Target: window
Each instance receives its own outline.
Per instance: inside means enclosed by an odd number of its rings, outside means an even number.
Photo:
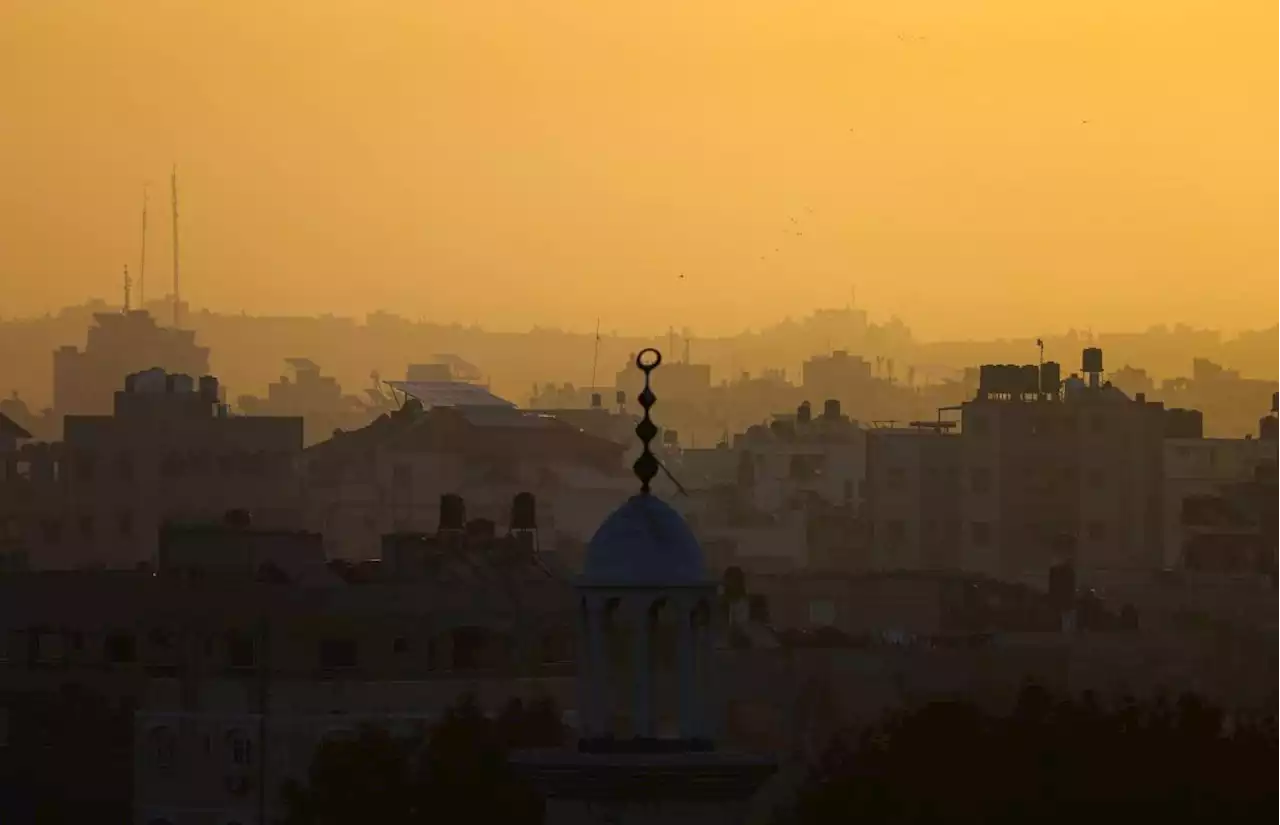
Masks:
[[[988,493],[991,487],[991,471],[987,468],[973,468],[970,474],[970,485],[972,493]]]
[[[809,621],[811,625],[822,627],[834,627],[836,610],[834,602],[824,599],[816,599],[809,602]]]
[[[45,542],[49,544],[56,544],[60,542],[62,537],[62,525],[61,521],[55,518],[42,520],[42,530]]]
[[[124,537],[131,537],[133,534],[133,514],[129,511],[121,511],[117,517],[117,524],[120,535]]]
[[[892,490],[900,490],[906,486],[906,472],[901,468],[889,468],[886,474],[886,479],[887,487]]]
[[[134,662],[136,658],[135,641],[131,634],[117,633],[108,636],[105,643],[105,651],[107,662],[114,664],[126,664]]]
[[[966,419],[962,419],[962,425],[963,429],[968,430],[971,434],[980,436],[988,434],[988,423],[985,416],[974,413],[971,413]]]
[[[227,734],[227,742],[230,761],[235,767],[246,768],[251,767],[253,763],[253,743],[242,731],[234,730]]]
[[[393,653],[402,654],[409,652],[409,643],[407,638],[398,635],[393,641]]]
[[[256,653],[254,639],[250,634],[243,631],[229,631],[227,638],[227,651],[228,667],[241,669],[254,668],[256,661]]]
[[[412,485],[412,466],[405,463],[396,463],[392,469],[392,484],[396,487],[406,487]]]
[[[1104,539],[1106,534],[1105,523],[1100,521],[1091,521],[1088,526],[1088,536],[1091,541],[1100,541]]]
[[[1105,473],[1100,468],[1090,468],[1087,474],[1087,483],[1090,489],[1097,490],[1102,489],[1105,485]]]
[[[93,481],[95,470],[95,458],[93,454],[88,452],[83,452],[76,457],[75,472],[77,480],[86,482]]]
[[[88,539],[92,539],[94,535],[94,520],[92,515],[84,515],[79,518],[79,529],[83,538]]]
[[[991,540],[991,525],[987,522],[971,522],[970,527],[971,540],[974,545],[979,546],[986,546],[990,544]]]
[[[905,543],[905,525],[903,521],[896,520],[886,522],[886,544],[892,549],[900,548]]]
[[[36,637],[36,661],[45,664],[53,664],[65,662],[66,657],[65,636],[60,632],[39,632]]]
[[[135,478],[133,457],[127,454],[120,454],[116,460],[117,474],[120,479],[127,482],[132,482]]]
[[[319,646],[319,660],[321,669],[342,669],[353,668],[357,666],[357,645],[354,639],[322,639]]]
[[[153,763],[158,770],[165,771],[172,767],[176,750],[176,736],[170,728],[163,726],[152,729],[148,735],[148,743]]]

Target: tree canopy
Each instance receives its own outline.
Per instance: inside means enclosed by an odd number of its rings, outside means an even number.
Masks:
[[[784,819],[796,825],[831,825],[856,822],[897,823],[1078,823],[1084,821],[1204,823],[1270,822],[1277,808],[1275,718],[1226,720],[1223,713],[1195,697],[1145,703],[1128,700],[1107,708],[1087,694],[1079,700],[1058,700],[1039,688],[1026,688],[1011,715],[997,718],[968,703],[938,703],[894,715],[855,738],[837,738],[799,793],[796,806]]]
[[[287,815],[280,825],[355,825],[374,821],[386,825],[476,821],[536,825],[542,821],[542,802],[536,790],[526,784],[510,767],[507,756],[511,749],[557,746],[562,742],[563,729],[558,710],[548,699],[526,704],[514,699],[493,719],[485,714],[471,695],[465,695],[434,726],[414,734],[396,736],[381,728],[367,726],[351,737],[326,739],[315,750],[306,785],[290,782],[283,788]]]

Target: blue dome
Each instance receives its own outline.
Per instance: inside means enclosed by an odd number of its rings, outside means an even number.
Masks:
[[[588,544],[582,577],[584,584],[627,586],[674,586],[706,584],[708,580],[701,548],[684,519],[671,507],[652,495],[635,495],[607,517]]]

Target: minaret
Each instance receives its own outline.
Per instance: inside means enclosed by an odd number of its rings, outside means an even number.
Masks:
[[[777,767],[769,758],[718,750],[714,744],[721,716],[715,700],[716,581],[708,575],[701,548],[682,516],[652,493],[651,484],[661,467],[650,446],[659,431],[649,415],[657,400],[649,380],[663,358],[657,350],[646,349],[635,360],[646,379],[637,399],[645,413],[635,429],[643,448],[633,467],[641,488],[606,519],[589,544],[583,570],[575,584],[579,630],[577,666],[579,738],[576,748],[515,753],[512,762],[546,794],[546,825],[635,823],[735,825],[745,820],[750,799]]]

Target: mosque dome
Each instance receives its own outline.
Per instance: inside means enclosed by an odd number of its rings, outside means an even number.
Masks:
[[[672,507],[651,494],[641,494],[632,497],[608,517],[600,526],[588,545],[581,581],[586,585],[655,587],[701,585],[708,583],[706,567],[701,547],[686,522]]]

